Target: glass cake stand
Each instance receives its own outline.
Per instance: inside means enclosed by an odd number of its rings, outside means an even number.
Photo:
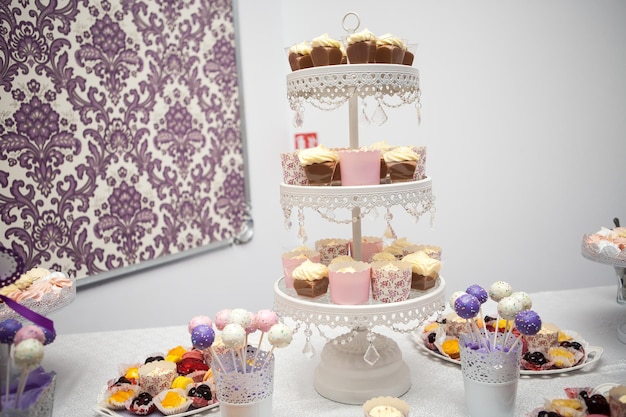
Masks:
[[[390,338],[372,331],[377,326],[382,326],[399,333],[410,333],[419,327],[426,319],[445,308],[445,280],[440,276],[435,287],[425,291],[411,290],[410,298],[405,301],[385,304],[371,299],[369,303],[364,305],[339,305],[331,303],[329,294],[312,299],[301,297],[292,289],[286,288],[283,277],[276,281],[274,287],[274,308],[282,317],[289,317],[296,322],[295,332],[303,326],[306,340],[303,352],[309,359],[316,355],[311,342],[312,328],[316,328],[327,341],[321,353],[321,360],[315,371],[314,384],[316,391],[324,397],[337,402],[349,404],[360,404],[375,396],[401,396],[409,390],[411,385],[408,365],[404,361],[400,349],[395,341]],[[322,327],[327,327],[332,329],[347,328],[348,332],[332,339],[328,338],[323,332]]]
[[[615,256],[611,256],[595,252],[587,243],[588,235],[583,235],[581,251],[584,257],[595,262],[611,265],[613,266],[617,276],[617,295],[616,300],[618,304],[626,306],[626,257],[622,257],[623,252]],[[617,326],[617,337],[621,342],[626,344],[626,320]]]

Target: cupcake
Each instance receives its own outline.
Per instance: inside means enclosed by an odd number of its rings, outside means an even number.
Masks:
[[[365,304],[369,301],[371,277],[370,264],[363,262],[355,261],[353,262],[341,262],[333,264],[328,267],[329,273],[329,284],[331,300],[334,304],[351,305],[358,305]]]
[[[280,154],[283,178],[284,184],[303,186],[308,186],[309,182],[303,167],[298,156],[299,150],[294,152],[283,152]]]
[[[383,157],[384,153],[393,148],[385,141],[379,141],[367,147],[368,149],[373,150],[380,150],[380,183],[386,183],[387,174],[388,174],[387,170],[387,166]]]
[[[385,303],[397,302],[407,300],[410,295],[411,286],[412,268],[411,264],[404,262],[394,260],[390,261],[376,261],[371,263],[371,273],[372,299]]]
[[[441,262],[428,256],[426,253],[420,251],[408,255],[402,258],[404,261],[409,262],[412,266],[412,281],[411,288],[419,290],[426,290],[434,287],[439,276],[439,273],[441,269]]]
[[[298,156],[299,160],[304,170],[310,185],[314,186],[327,185],[331,184],[339,157],[336,152],[327,148],[322,145],[319,145],[313,148],[309,148],[299,151]]]
[[[141,392],[131,401],[127,401],[125,404],[126,409],[133,414],[143,416],[150,414],[156,409],[156,405],[154,403],[152,395],[146,392]]]
[[[348,255],[341,255],[339,256],[334,258],[330,261],[329,265],[335,264],[341,262],[354,262],[355,260],[352,256]]]
[[[542,326],[538,333],[534,335],[524,335],[523,338],[525,339],[528,351],[540,351],[547,352],[552,347],[558,346],[558,340],[559,328],[555,325],[551,323],[542,323]]]
[[[366,236],[361,238],[361,260],[365,262],[370,262],[374,254],[381,252],[383,249],[383,243],[382,238],[369,236]],[[354,255],[353,241],[350,241],[350,254]]]
[[[380,150],[354,149],[338,151],[342,186],[378,185],[380,182]]]
[[[164,360],[162,361],[154,361],[143,365],[138,369],[139,375],[139,383],[143,390],[151,394],[153,397],[162,391],[169,388],[177,375],[176,368],[176,363]]]
[[[300,69],[304,69],[308,68],[313,67],[313,64],[311,56],[311,52],[312,48],[309,42],[301,42],[290,47],[288,51],[288,58],[290,66],[292,71],[296,71]]]
[[[322,66],[337,65],[341,63],[343,55],[341,43],[337,40],[332,38],[327,34],[324,34],[311,40],[311,56],[313,65],[317,67]]]
[[[408,403],[398,398],[392,397],[375,397],[365,402],[363,406],[364,417],[408,417],[410,409]]]
[[[363,31],[351,34],[346,38],[346,50],[348,63],[353,64],[374,63],[376,59],[376,50],[377,48],[376,37],[373,33],[366,29]]]
[[[416,250],[414,251],[422,251],[432,258],[434,259],[441,260],[441,257],[442,251],[441,247],[433,245],[416,245]]]
[[[416,251],[417,251],[417,245],[409,241],[405,238],[400,238],[395,240],[392,244],[384,248],[384,252],[392,253],[398,260],[405,256]]]
[[[139,386],[125,383],[111,387],[108,391],[108,395],[105,400],[105,404],[107,408],[115,410],[121,410],[125,409],[126,402],[131,401],[138,395],[139,391]]]
[[[609,404],[612,416],[622,416],[626,415],[626,386],[622,385],[619,385],[610,389],[608,395]]]
[[[417,48],[417,44],[407,44],[406,47],[403,58],[402,63],[403,65],[412,66],[414,61],[415,53],[415,49]]]
[[[165,415],[172,415],[182,413],[188,410],[193,401],[187,397],[185,390],[177,388],[175,389],[169,389],[161,392],[156,396],[154,398],[154,402],[158,410]]]
[[[412,147],[403,146],[401,147],[396,147],[388,151],[383,154],[389,176],[392,183],[397,182],[413,181],[419,158],[419,156]]]
[[[305,251],[291,251],[284,254],[281,256],[282,261],[284,277],[286,288],[293,288],[293,278],[292,274],[294,269],[307,259],[311,260],[314,262],[320,262],[320,253],[316,251],[310,250]]]
[[[320,239],[315,242],[315,246],[316,250],[320,253],[321,259],[321,263],[328,266],[333,259],[337,257],[345,255],[349,255],[349,250],[350,244],[349,240],[345,239]]]
[[[381,36],[377,39],[376,60],[377,63],[402,64],[406,48],[405,43],[400,39],[388,33]]]
[[[329,286],[328,267],[321,263],[316,263],[306,259],[301,265],[294,269],[293,274],[294,284],[294,288],[298,295],[299,295],[311,298],[326,294]]]

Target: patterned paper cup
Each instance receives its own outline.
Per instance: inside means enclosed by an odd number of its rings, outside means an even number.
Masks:
[[[341,262],[332,264],[328,267],[329,273],[329,285],[331,300],[334,304],[351,305],[356,305],[365,304],[369,301],[371,277],[370,266],[364,262]]]
[[[314,262],[320,262],[320,253],[316,251],[292,251],[286,253],[282,255],[281,259],[282,259],[283,270],[286,288],[293,288],[293,278],[292,274],[294,269],[304,262],[305,260],[309,259]]]
[[[427,148],[424,146],[416,146],[412,148],[419,156],[413,179],[418,180],[424,179],[426,176],[426,152]]]
[[[349,240],[345,239],[321,239],[315,242],[315,248],[320,254],[321,258],[320,262],[327,266],[329,265],[333,258],[344,255],[349,255]]]
[[[399,261],[376,261],[371,264],[372,272],[372,295],[373,299],[384,303],[389,303],[403,301],[408,299],[410,295],[411,287],[412,267],[410,263]]]
[[[285,152],[280,155],[281,159],[283,178],[283,183],[291,185],[308,186],[309,182],[305,172],[298,158],[297,152]]]
[[[177,375],[176,366],[175,362],[165,361],[154,361],[141,366],[138,370],[139,374],[139,383],[143,390],[149,393],[154,397],[160,392],[169,388],[172,382]]]
[[[341,186],[347,186],[376,185],[380,184],[380,150],[343,150],[338,152],[339,156],[341,177]]]

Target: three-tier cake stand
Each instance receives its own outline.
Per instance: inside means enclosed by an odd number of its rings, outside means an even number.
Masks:
[[[443,309],[445,304],[445,281],[441,276],[434,287],[425,291],[412,290],[409,300],[387,304],[372,300],[366,305],[335,305],[327,295],[311,299],[300,298],[293,289],[286,288],[283,277],[274,284],[275,310],[284,317],[289,317],[297,323],[296,330],[303,328],[306,339],[303,353],[310,358],[315,354],[310,339],[315,328],[327,340],[314,376],[314,387],[320,395],[337,402],[359,405],[371,397],[383,395],[400,396],[410,389],[409,369],[396,342],[391,338],[374,332],[374,327],[381,326],[399,333],[408,333],[419,327],[425,320]],[[415,105],[419,116],[419,71],[405,64],[350,64],[311,68],[295,71],[287,75],[287,95],[296,126],[301,122],[305,103],[327,111],[335,110],[347,102],[349,111],[350,148],[359,148],[358,127],[359,99],[374,98],[381,107],[397,107],[409,104]],[[303,239],[304,208],[318,212],[324,220],[352,225],[353,258],[361,261],[361,219],[377,208],[387,208],[386,219],[390,227],[391,217],[390,207],[401,207],[417,221],[422,215],[434,213],[434,200],[430,177],[414,181],[367,186],[304,186],[280,184],[280,200],[285,222],[290,227],[292,212],[297,209],[300,226],[299,238]],[[347,333],[334,338],[326,337],[323,327],[334,329],[349,329]],[[348,13],[344,18],[344,29],[349,32],[357,30],[345,28],[346,18],[356,14]],[[338,219],[337,213],[348,212],[345,220]]]

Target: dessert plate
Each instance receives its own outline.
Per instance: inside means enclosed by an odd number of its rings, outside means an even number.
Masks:
[[[519,370],[521,375],[542,375],[557,374],[579,370],[594,363],[600,359],[603,353],[603,348],[596,346],[591,346],[581,337],[576,332],[568,330],[561,330],[584,347],[585,351],[585,356],[579,364],[568,368],[557,368],[537,371],[524,369]],[[414,341],[419,349],[423,350],[429,354],[445,361],[459,365],[461,364],[460,360],[451,358],[438,352],[431,350],[425,345],[421,336],[423,332],[423,325],[412,334],[412,336]]]
[[[93,410],[100,415],[104,416],[113,417],[135,417],[138,415],[126,410],[113,410],[102,406],[100,401],[98,404],[93,407]],[[205,407],[184,412],[183,413],[173,414],[170,416],[180,417],[196,415],[199,417],[208,415],[214,413],[218,410],[219,403],[215,403]],[[149,415],[162,415],[157,409]]]

